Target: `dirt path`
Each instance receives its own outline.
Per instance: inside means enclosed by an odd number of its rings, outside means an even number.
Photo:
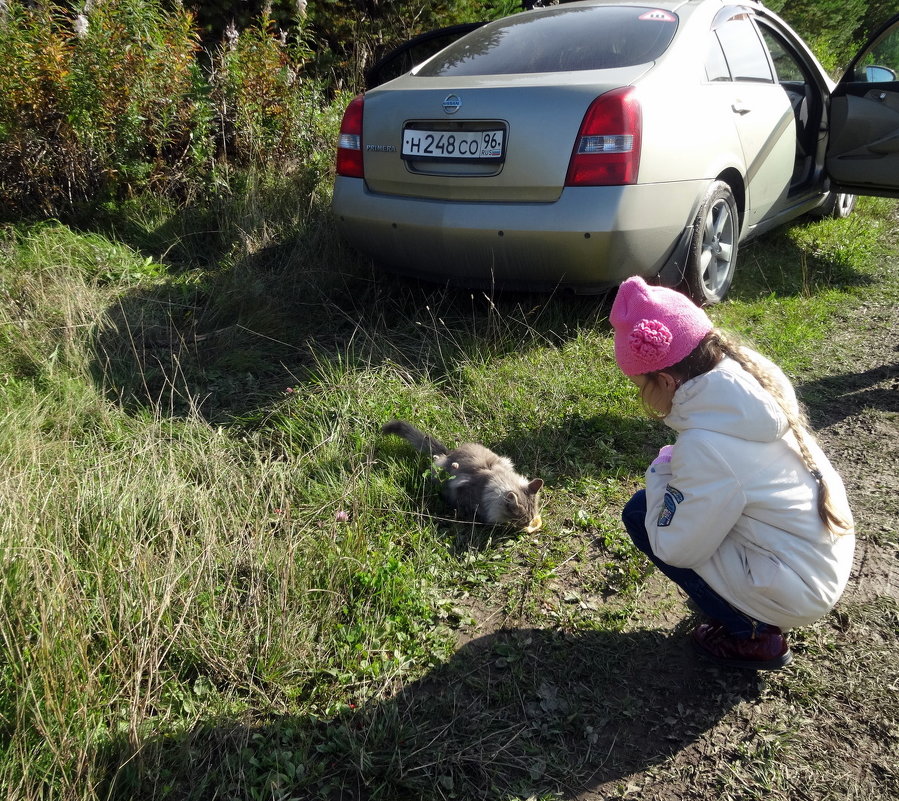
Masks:
[[[859,535],[855,569],[845,597],[846,601],[871,601],[885,595],[899,600],[899,491],[899,353],[899,307],[886,302],[864,308],[863,326],[855,319],[847,324],[829,358],[835,366],[834,375],[800,388],[810,408],[810,415],[823,446],[843,477],[852,503]]]

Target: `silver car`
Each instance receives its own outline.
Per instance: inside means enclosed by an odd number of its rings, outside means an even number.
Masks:
[[[899,15],[885,25],[858,56],[836,86],[809,49],[786,23],[758,2],[729,3],[722,0],[666,0],[651,6],[625,0],[586,0],[527,11],[475,28],[411,70],[354,98],[345,112],[339,139],[333,208],[340,231],[355,248],[395,271],[446,282],[543,290],[601,291],[635,274],[683,289],[699,303],[718,303],[732,285],[739,243],[808,212],[846,216],[858,194],[899,195]]]

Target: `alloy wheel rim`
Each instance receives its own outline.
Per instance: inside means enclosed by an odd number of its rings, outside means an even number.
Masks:
[[[735,231],[730,206],[726,199],[720,198],[709,209],[704,222],[702,249],[700,260],[702,282],[709,295],[718,295],[729,282],[735,241]]]
[[[844,216],[852,206],[854,202],[854,196],[846,193],[840,193],[837,197],[837,207],[839,210],[841,216]]]

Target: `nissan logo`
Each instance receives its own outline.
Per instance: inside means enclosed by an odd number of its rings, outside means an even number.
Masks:
[[[462,101],[461,98],[454,94],[450,94],[443,100],[442,107],[446,114],[453,114],[457,112],[462,105]]]

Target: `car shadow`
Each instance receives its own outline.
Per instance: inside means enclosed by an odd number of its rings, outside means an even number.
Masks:
[[[622,780],[692,746],[737,704],[759,698],[765,680],[754,672],[720,669],[694,657],[681,630],[670,636],[656,631],[566,633],[541,629],[509,629],[482,636],[463,645],[447,661],[402,687],[383,686],[380,699],[356,699],[328,716],[284,716],[251,725],[228,719],[198,723],[191,731],[143,744],[139,753],[132,753],[124,739],[109,746],[105,757],[115,776],[107,789],[109,798],[150,799],[155,785],[163,782],[171,799],[215,798],[227,786],[229,798],[250,798],[263,791],[270,797],[365,799],[522,798],[558,794],[567,799]],[[317,682],[333,683],[333,676],[309,677],[308,692],[314,693]]]
[[[820,222],[812,217],[776,229],[741,246],[734,282],[727,297],[746,301],[776,295],[783,298],[798,296],[830,288],[865,287],[876,280],[856,270],[842,251],[829,252],[804,249],[788,233],[797,225],[814,225]]]
[[[175,279],[149,289],[138,288],[117,298],[91,343],[93,380],[132,412],[147,407],[175,417],[195,413],[218,423],[262,409],[283,394],[286,387],[298,388],[312,378],[322,364],[337,363],[362,369],[387,361],[401,365],[409,374],[451,379],[465,354],[480,349],[498,357],[540,343],[563,343],[583,326],[601,324],[607,313],[606,296],[558,296],[461,290],[384,274],[347,254],[345,272],[330,271],[315,264],[296,264],[286,244],[259,252],[228,269],[204,271],[187,283]]]
[[[606,327],[612,291],[595,296],[576,296],[560,292],[537,294],[464,289],[398,277],[377,268],[344,247],[329,220],[232,263],[228,254],[241,249],[221,231],[213,212],[187,208],[155,228],[126,219],[100,221],[99,230],[165,265],[171,280],[138,287],[116,298],[94,336],[92,367],[95,382],[126,407],[174,416],[196,414],[218,423],[264,410],[290,386],[300,387],[323,362],[367,366],[389,361],[451,385],[460,361],[480,351],[494,357],[546,344],[561,345],[586,328]],[[850,285],[867,280],[837,259],[818,254],[807,257],[785,234],[774,231],[743,249],[733,296],[740,298],[807,292],[810,279],[817,285]]]

